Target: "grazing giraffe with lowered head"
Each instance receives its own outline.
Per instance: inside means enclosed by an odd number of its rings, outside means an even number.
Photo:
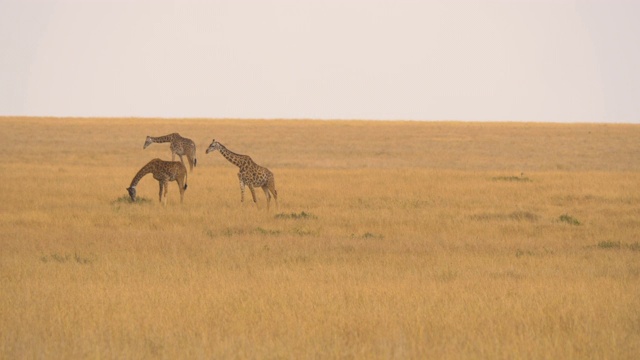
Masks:
[[[168,188],[168,181],[175,181],[178,183],[180,194],[180,201],[183,202],[183,198],[184,192],[187,188],[187,170],[183,163],[175,161],[164,161],[158,158],[152,160],[140,169],[133,179],[129,188],[126,189],[131,197],[132,201],[136,201],[137,192],[136,191],[136,187],[139,181],[147,174],[152,173],[154,178],[159,182],[160,189],[159,194],[159,200],[162,204],[163,193],[165,200],[164,205],[166,205]]]
[[[143,148],[146,149],[151,143],[161,143],[170,142],[170,149],[172,153],[172,161],[175,161],[175,155],[179,156],[181,162],[184,164],[182,156],[184,155],[187,157],[191,173],[197,162],[196,153],[196,144],[190,139],[182,137],[177,133],[174,133],[163,136],[157,137],[147,136]]]
[[[214,139],[206,151],[206,155],[211,152],[217,150],[231,163],[239,167],[239,171],[238,175],[241,191],[241,202],[244,202],[244,189],[246,184],[251,192],[254,203],[257,203],[254,187],[261,187],[265,194],[267,201],[267,211],[269,207],[272,193],[277,207],[278,205],[274,177],[273,173],[267,168],[257,165],[249,156],[237,154],[229,150],[223,145]]]

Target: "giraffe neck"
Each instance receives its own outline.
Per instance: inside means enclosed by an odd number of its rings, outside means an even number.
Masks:
[[[248,156],[244,155],[237,154],[229,150],[221,144],[219,144],[219,150],[222,155],[230,162],[235,165],[239,167],[246,163],[246,159],[247,157]]]
[[[140,180],[146,175],[149,173],[153,172],[153,167],[148,165],[150,165],[151,164],[147,164],[147,165],[140,169],[136,175],[134,177],[130,185],[131,188],[135,188]]]
[[[150,136],[150,139],[155,143],[161,143],[172,142],[177,134],[173,133],[172,134],[166,135],[165,136],[153,137]]]

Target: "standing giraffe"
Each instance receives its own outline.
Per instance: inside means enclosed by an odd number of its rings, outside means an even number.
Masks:
[[[159,193],[159,200],[162,204],[163,192],[165,200],[164,204],[166,205],[168,188],[168,181],[176,181],[179,185],[181,204],[183,201],[184,192],[187,188],[187,173],[186,168],[183,163],[175,161],[164,161],[158,158],[152,160],[140,169],[133,179],[129,188],[126,189],[131,197],[132,201],[136,201],[136,187],[141,178],[149,173],[153,173],[153,178],[159,181],[160,190]]]
[[[266,168],[258,165],[248,156],[234,153],[218,142],[214,139],[206,151],[207,154],[213,151],[217,150],[231,163],[239,167],[239,171],[238,175],[241,191],[241,202],[244,202],[244,189],[246,184],[249,187],[254,203],[257,203],[254,187],[261,187],[265,194],[267,201],[267,211],[269,207],[272,193],[277,207],[277,193],[275,186],[274,176],[272,172]]]
[[[177,133],[173,133],[164,136],[156,137],[147,136],[143,148],[146,149],[151,143],[161,143],[170,142],[170,149],[172,153],[172,161],[174,161],[176,153],[179,157],[181,162],[184,164],[182,156],[186,154],[189,164],[191,173],[197,162],[196,155],[196,144],[190,139],[182,137]]]

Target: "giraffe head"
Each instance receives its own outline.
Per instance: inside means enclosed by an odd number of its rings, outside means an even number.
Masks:
[[[136,188],[134,187],[128,187],[130,188],[126,188],[132,201],[136,202]]]
[[[144,144],[143,149],[147,149],[145,148],[148,147],[153,142],[151,137],[147,135],[146,140]]]
[[[205,153],[207,154],[213,151],[221,149],[220,148],[220,143],[214,139],[213,140],[211,144],[210,144],[208,148],[207,148]]]

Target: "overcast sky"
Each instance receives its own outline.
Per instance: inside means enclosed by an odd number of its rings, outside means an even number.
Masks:
[[[284,118],[422,120],[486,120],[575,122],[640,122],[640,1],[600,0],[508,0],[496,1],[466,0],[436,1],[380,0],[272,1],[266,0],[192,1],[0,0],[0,115],[131,117]]]

